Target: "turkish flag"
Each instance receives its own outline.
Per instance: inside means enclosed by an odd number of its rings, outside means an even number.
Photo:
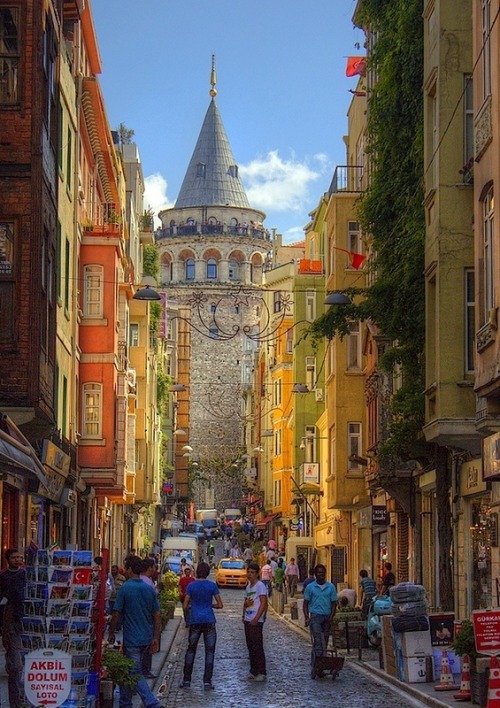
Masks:
[[[352,57],[347,57],[346,76],[351,77],[357,75],[364,76],[366,72],[366,57],[362,56],[350,56]]]

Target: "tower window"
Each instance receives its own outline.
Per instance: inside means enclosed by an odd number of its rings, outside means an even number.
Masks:
[[[203,180],[206,176],[206,165],[203,163],[197,163],[196,168],[196,176],[199,178],[203,178]]]
[[[238,176],[238,165],[230,165],[229,167],[228,174],[232,177],[237,178]]]

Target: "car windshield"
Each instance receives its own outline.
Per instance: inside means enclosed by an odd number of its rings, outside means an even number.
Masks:
[[[220,562],[219,566],[220,568],[229,569],[244,569],[245,565],[244,561],[234,560],[224,560]]]

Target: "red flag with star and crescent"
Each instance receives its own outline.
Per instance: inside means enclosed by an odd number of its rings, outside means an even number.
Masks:
[[[366,56],[347,56],[346,76],[351,77],[357,75],[364,76],[366,72]]]

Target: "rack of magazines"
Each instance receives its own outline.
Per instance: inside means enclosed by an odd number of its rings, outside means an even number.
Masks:
[[[97,671],[92,671],[96,663],[96,649],[101,646],[104,623],[104,612],[100,610],[101,605],[100,580],[105,568],[95,565],[92,550],[52,550],[37,550],[32,557],[32,564],[26,566],[26,588],[22,626],[22,641],[24,654],[44,649],[64,651],[71,656],[71,682],[70,699],[62,705],[78,708],[95,705],[98,693]]]

